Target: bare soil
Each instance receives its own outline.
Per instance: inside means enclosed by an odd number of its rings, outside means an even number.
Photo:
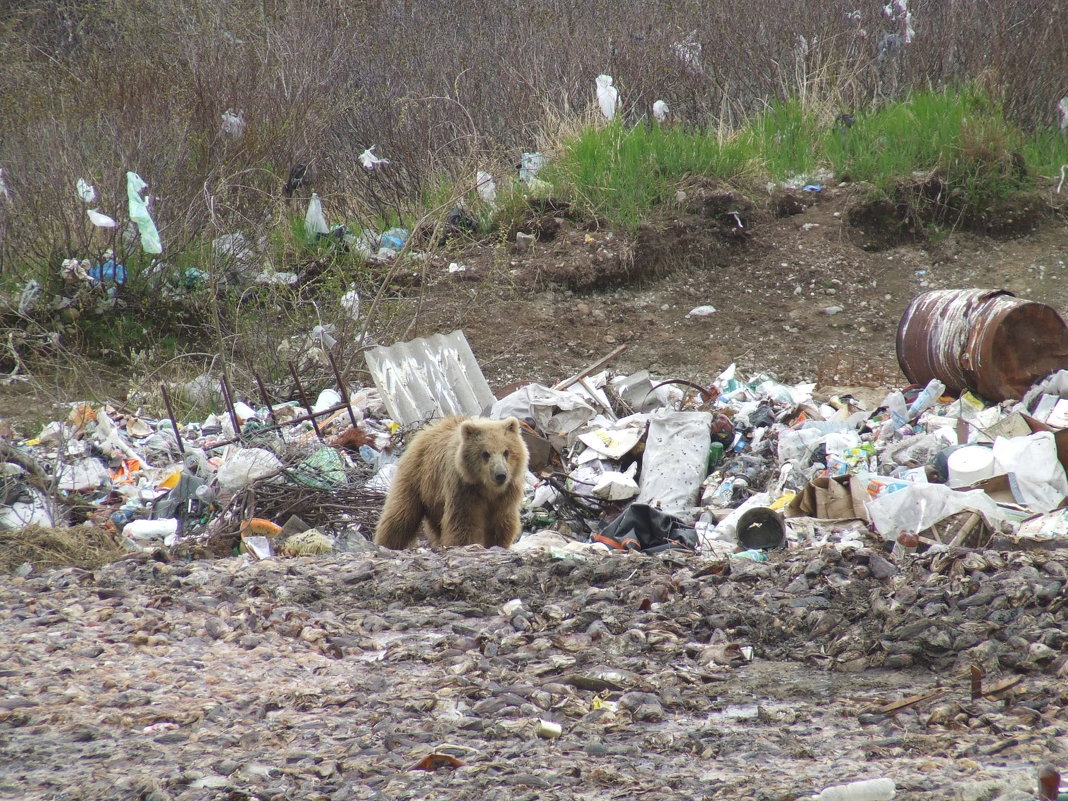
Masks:
[[[775,191],[754,199],[720,187],[697,183],[681,189],[670,213],[630,235],[561,206],[534,210],[520,231],[537,237],[528,247],[509,246],[470,246],[440,260],[434,268],[418,334],[463,329],[494,390],[519,382],[553,383],[624,344],[628,349],[610,365],[614,372],[648,369],[655,375],[705,383],[734,361],[743,375],[764,372],[788,382],[815,381],[820,385],[898,386],[903,380],[895,354],[895,332],[905,307],[916,294],[929,289],[977,287],[1008,290],[1026,298],[1068,310],[1068,226],[1060,213],[1066,199],[1048,190],[986,225],[995,234],[888,226],[860,186],[825,187],[821,192]],[[707,316],[689,315],[700,305],[716,308]],[[449,262],[467,267],[464,272],[446,272]]]

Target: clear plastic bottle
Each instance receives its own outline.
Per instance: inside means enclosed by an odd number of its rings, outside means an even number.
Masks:
[[[737,479],[733,476],[726,476],[709,498],[710,505],[716,506],[721,508],[729,506],[733,498]]]
[[[890,801],[895,797],[896,787],[892,779],[883,777],[875,779],[857,781],[847,784],[828,787],[821,791],[815,798],[819,801]]]

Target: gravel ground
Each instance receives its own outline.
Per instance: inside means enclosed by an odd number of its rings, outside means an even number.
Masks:
[[[0,579],[0,798],[21,799],[796,799],[842,781],[888,776],[904,799],[1033,799],[1037,768],[1068,761],[1065,605],[1068,553],[957,549],[908,557],[901,565],[879,549],[810,544],[774,553],[766,564],[736,558],[715,561],[677,552],[659,556],[596,554],[565,560],[542,553],[469,548],[388,552],[367,544],[354,553],[250,562],[243,558],[180,562],[161,554],[137,554],[93,572],[73,568]],[[559,724],[559,737],[538,737],[539,720]],[[969,679],[973,665],[983,671],[978,698]]]

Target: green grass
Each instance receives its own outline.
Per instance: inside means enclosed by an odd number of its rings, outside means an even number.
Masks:
[[[1035,132],[1027,137],[1023,144],[1022,152],[1029,167],[1035,174],[1050,178],[1058,178],[1062,165],[1068,165],[1068,131],[1064,132],[1050,129]]]
[[[1031,188],[1032,184],[1012,154],[1023,154],[1026,137],[1018,127],[1007,120],[1000,105],[978,90],[968,87],[938,92],[919,92],[902,102],[892,104],[858,117],[854,126],[844,131],[833,131],[823,137],[825,158],[839,178],[870,183],[880,192],[889,195],[912,180],[914,175],[935,176],[944,182],[958,210],[974,212],[1015,192]]]
[[[951,207],[957,212],[975,212],[1014,193],[1033,188],[1033,175],[1056,176],[1068,159],[1068,139],[1053,130],[1026,134],[1006,117],[1001,105],[977,88],[969,87],[915,93],[906,99],[855,115],[855,123],[848,129],[820,121],[797,101],[776,102],[728,137],[713,131],[640,125],[627,129],[618,124],[586,129],[565,144],[564,153],[545,174],[560,189],[612,222],[633,228],[652,215],[657,204],[673,197],[674,187],[687,175],[701,175],[736,184],[793,179],[829,172],[838,180],[871,183],[875,193],[890,197],[905,190],[920,177],[935,176],[946,186]],[[1028,171],[1019,170],[1021,155]]]
[[[682,129],[640,125],[629,129],[617,123],[598,128],[588,128],[567,144],[565,156],[545,169],[544,176],[556,186],[562,186],[579,200],[614,222],[634,228],[656,204],[673,199],[673,186],[687,174],[713,175],[728,180],[737,180],[751,168],[749,154],[739,142],[731,141],[721,145],[713,136],[691,133]]]

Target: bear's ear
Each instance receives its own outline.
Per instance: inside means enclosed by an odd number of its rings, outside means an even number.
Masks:
[[[515,416],[507,418],[506,423],[506,430],[511,433],[515,433],[518,434],[520,430],[520,422]]]
[[[471,420],[466,420],[461,423],[459,428],[461,439],[465,441],[480,438],[481,430],[477,424]]]

